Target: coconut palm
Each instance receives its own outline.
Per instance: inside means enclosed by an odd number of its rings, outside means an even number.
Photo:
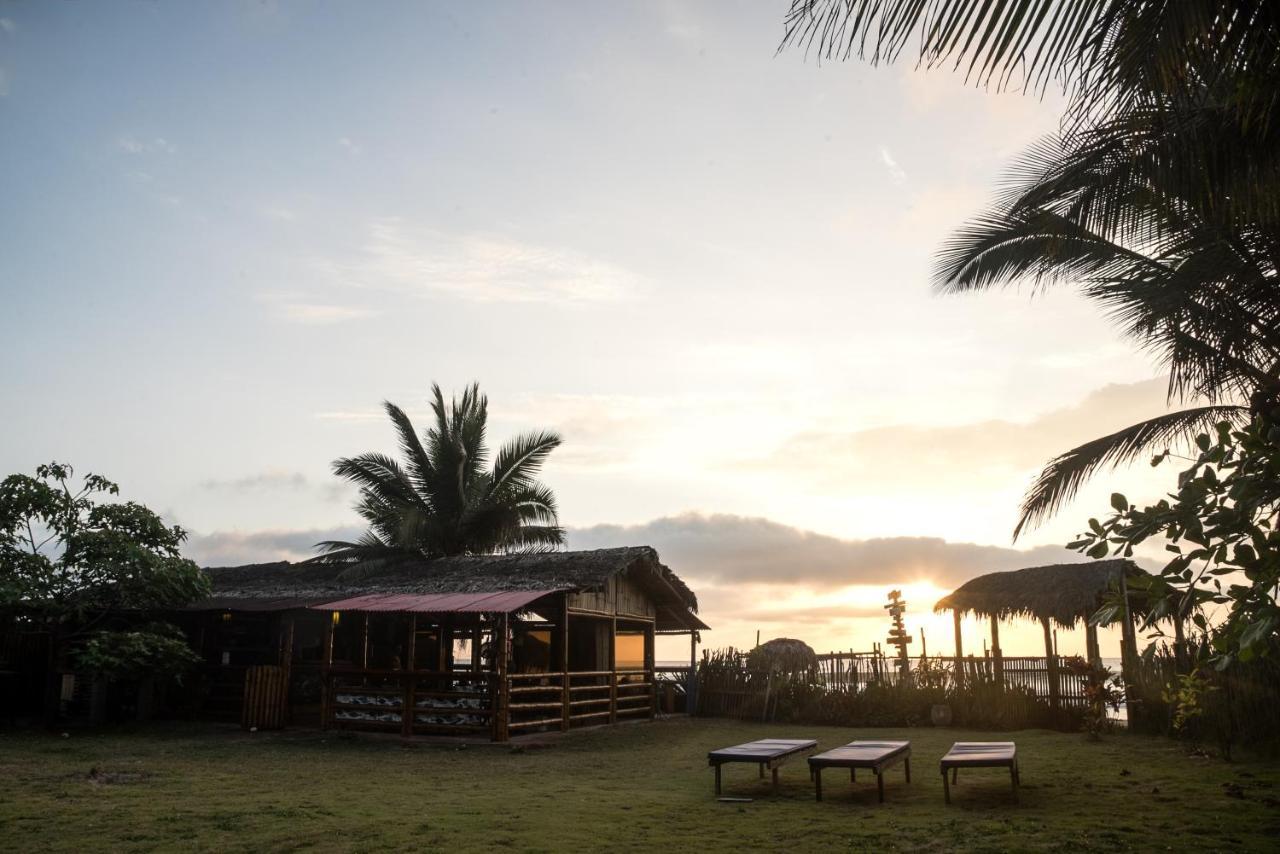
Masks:
[[[356,509],[370,527],[357,542],[325,541],[316,546],[323,552],[315,561],[369,565],[452,555],[554,550],[565,542],[552,491],[535,479],[540,468],[562,439],[557,433],[543,431],[520,435],[505,444],[491,461],[486,443],[487,399],[474,383],[446,406],[440,387],[433,384],[434,424],[419,436],[406,412],[391,402],[383,404],[398,436],[402,461],[377,452],[336,460],[332,468],[337,475],[361,488]]]
[[[1185,195],[1172,170],[1145,167],[1133,150],[1142,140],[1107,123],[1078,136],[1058,136],[1030,150],[1013,168],[1011,186],[994,207],[958,231],[938,255],[937,283],[944,292],[961,292],[1020,283],[1041,287],[1076,282],[1087,296],[1101,303],[1129,336],[1155,353],[1170,371],[1170,398],[1205,404],[1147,420],[1058,455],[1040,474],[1026,497],[1015,534],[1050,515],[1099,466],[1127,463],[1156,447],[1191,437],[1219,420],[1246,421],[1251,409],[1239,403],[1274,400],[1280,389],[1280,281],[1277,277],[1280,233],[1220,209],[1207,209]]]
[[[1043,90],[1056,78],[1071,98],[1062,133],[1029,152],[1011,172],[1008,189],[992,208],[958,232],[940,253],[937,281],[942,290],[957,292],[1028,282],[1037,287],[1072,281],[1101,303],[1130,336],[1155,352],[1170,370],[1170,398],[1203,405],[1151,419],[1060,454],[1044,469],[1025,498],[1015,535],[1053,513],[1098,467],[1125,463],[1222,420],[1244,421],[1251,411],[1280,396],[1280,49],[1280,4],[1251,0],[1077,0],[794,0],[784,44],[816,48],[822,56],[892,62],[918,36],[920,65],[933,67],[952,61],[981,85]]]

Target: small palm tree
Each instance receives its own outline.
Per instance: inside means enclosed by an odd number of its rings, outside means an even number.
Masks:
[[[559,525],[554,493],[535,478],[550,453],[562,442],[560,435],[545,431],[519,435],[503,446],[491,463],[486,443],[487,399],[474,383],[447,406],[438,385],[433,384],[434,425],[419,436],[406,413],[392,402],[383,404],[397,432],[403,463],[378,452],[335,460],[332,468],[337,475],[361,488],[356,510],[369,523],[369,530],[356,542],[328,541],[318,544],[317,562],[374,565],[455,555],[554,550],[564,544],[564,531]]]

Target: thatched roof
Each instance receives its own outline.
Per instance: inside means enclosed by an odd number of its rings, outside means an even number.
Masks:
[[[816,668],[818,661],[815,651],[803,641],[789,638],[775,638],[755,647],[748,655],[748,667],[753,670],[783,673],[806,673]]]
[[[997,618],[1027,617],[1039,620],[1047,617],[1067,629],[1101,606],[1103,594],[1119,579],[1122,572],[1130,576],[1147,574],[1132,561],[1123,558],[1079,563],[1059,564],[986,574],[970,580],[935,604],[934,611],[952,610]]]
[[[613,575],[624,574],[648,593],[658,608],[660,629],[680,627],[705,628],[693,615],[699,603],[691,589],[660,561],[656,551],[648,546],[596,550],[526,554],[456,556],[406,564],[375,570],[360,570],[334,565],[282,562],[231,567],[205,568],[213,586],[210,598],[192,607],[199,609],[235,609],[238,603],[258,611],[263,604],[296,602],[294,607],[368,594],[423,594],[558,590],[571,591],[600,590]]]

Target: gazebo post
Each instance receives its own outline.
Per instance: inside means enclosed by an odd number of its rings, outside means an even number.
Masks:
[[[993,657],[995,678],[997,683],[1003,685],[1004,681],[1002,649],[1000,648],[999,633],[999,622],[998,615],[994,613],[991,616],[992,648],[991,652]]]
[[[1044,635],[1046,654],[1046,667],[1049,686],[1050,707],[1056,712],[1059,706],[1059,684],[1057,664],[1053,642],[1053,638],[1049,618],[1046,616],[1041,618]]]
[[[1097,628],[1090,620],[1090,615],[1087,611],[1082,615],[1084,620],[1086,635],[1086,652],[1087,658],[1090,664],[1095,667],[1100,666],[1101,660],[1099,644],[1097,632]]]
[[[954,680],[957,688],[963,687],[964,678],[962,657],[963,653],[962,649],[961,616],[960,609],[953,609],[955,652],[955,657]]]
[[[1136,676],[1137,651],[1136,646],[1136,635],[1132,612],[1130,608],[1127,586],[1126,573],[1122,567],[1120,575],[1120,586],[1124,604],[1122,628],[1122,676],[1125,687],[1125,698],[1127,714],[1131,717],[1134,711],[1134,680]]]

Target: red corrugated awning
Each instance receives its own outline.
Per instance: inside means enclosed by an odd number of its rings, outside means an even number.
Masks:
[[[306,608],[320,602],[325,601],[323,597],[290,597],[260,598],[213,596],[188,605],[182,610],[189,611],[227,611],[266,612],[283,611]]]
[[[368,594],[309,606],[317,610],[383,612],[451,613],[510,613],[521,610],[538,599],[562,591],[558,590],[528,590],[479,593],[404,594]]]

